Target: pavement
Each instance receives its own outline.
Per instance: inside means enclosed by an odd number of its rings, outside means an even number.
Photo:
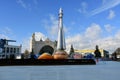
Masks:
[[[120,62],[112,61],[100,61],[95,65],[70,65],[54,66],[0,66],[0,80],[119,80],[120,78],[119,79],[120,69]]]

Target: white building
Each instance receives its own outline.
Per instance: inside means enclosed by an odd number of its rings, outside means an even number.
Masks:
[[[8,45],[8,42],[7,44],[5,43],[2,45],[5,46],[1,48],[0,55],[0,59],[4,59],[8,58],[9,60],[10,56],[10,55],[14,55],[15,57],[19,55],[20,55],[21,51],[21,47],[23,46],[19,45],[21,46],[12,45]]]
[[[56,41],[52,41],[49,39],[47,38],[44,42],[41,38],[39,41],[36,41],[35,37],[35,33],[33,33],[32,38],[32,42],[31,40],[30,47],[31,49],[30,50],[35,54],[40,54],[40,55],[45,52],[52,54],[53,54],[56,49]]]
[[[5,45],[3,51],[2,49],[2,53],[0,53],[0,59],[3,59],[10,58],[10,56],[12,53],[15,57],[21,53],[21,46],[8,45]]]

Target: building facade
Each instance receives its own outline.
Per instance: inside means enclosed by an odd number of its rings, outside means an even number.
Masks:
[[[112,53],[111,57],[115,60],[120,60],[120,48],[118,48]]]
[[[20,46],[13,45],[9,45],[8,42],[6,43],[7,40],[5,39],[1,39],[0,42],[1,43],[0,48],[1,48],[0,55],[0,59],[9,59],[11,55],[15,55],[13,56],[15,57],[21,54],[21,46],[22,48],[21,44]]]
[[[38,41],[35,40],[35,33],[33,33],[32,38],[32,40],[30,44],[31,44],[31,52],[32,50],[33,54],[37,54],[41,55],[41,54],[46,52],[47,53],[53,54],[56,49],[57,43],[57,41],[52,41],[48,38],[44,41],[41,39]]]

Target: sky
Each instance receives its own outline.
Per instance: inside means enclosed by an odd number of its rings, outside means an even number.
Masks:
[[[12,39],[18,41],[15,43],[10,43],[13,44],[20,45],[20,44],[24,45],[21,47],[23,47],[22,51],[29,48],[30,39],[33,33],[37,34],[36,35],[36,40],[39,40],[41,37],[44,41],[47,37],[48,38],[52,40],[57,40],[58,28],[58,12],[60,7],[61,9],[62,7],[64,16],[63,17],[63,23],[64,27],[65,35],[67,50],[69,50],[71,43],[75,49],[80,49],[78,50],[85,49],[95,49],[95,45],[98,45],[100,49],[104,49],[109,51],[111,53],[115,51],[115,49],[119,47],[120,43],[120,36],[119,38],[120,32],[120,17],[119,19],[120,13],[119,14],[120,6],[120,0],[0,0],[0,38]]]

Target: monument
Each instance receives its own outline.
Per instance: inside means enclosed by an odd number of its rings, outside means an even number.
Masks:
[[[57,49],[55,53],[53,55],[54,59],[67,59],[68,57],[68,55],[65,50],[66,48],[65,39],[64,34],[63,21],[63,12],[62,8],[60,8],[59,13],[59,19],[58,28],[59,26],[58,36]]]
[[[45,40],[40,39],[38,42],[35,38],[35,35],[37,34],[33,33],[32,38],[31,45],[30,43],[31,47],[31,52],[32,50],[33,54],[37,54],[42,55],[44,53],[48,53],[52,55],[56,49],[56,41],[52,41],[48,38]]]

